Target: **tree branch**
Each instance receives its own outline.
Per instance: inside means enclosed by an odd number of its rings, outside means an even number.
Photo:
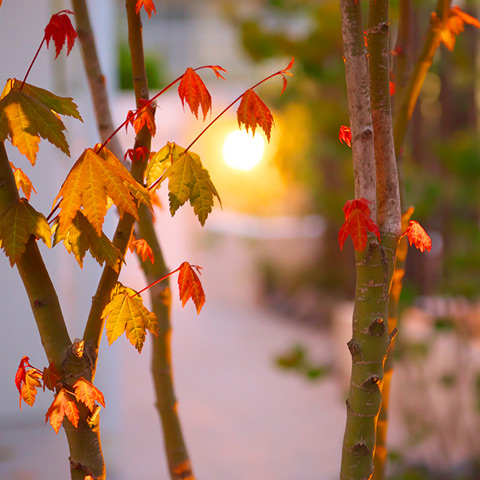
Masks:
[[[49,362],[54,364],[60,372],[71,343],[56,292],[37,245],[36,239],[32,236],[28,242],[24,254],[16,263],[21,278],[28,296],[33,314],[40,334],[41,340]],[[3,141],[0,146],[0,211],[4,210],[13,202],[20,199]]]

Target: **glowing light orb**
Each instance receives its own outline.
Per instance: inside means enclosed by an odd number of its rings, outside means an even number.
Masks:
[[[240,170],[249,170],[255,167],[262,159],[264,148],[264,139],[258,132],[254,137],[250,134],[243,130],[238,130],[230,133],[226,136],[223,146],[223,157],[226,164],[232,168]]]

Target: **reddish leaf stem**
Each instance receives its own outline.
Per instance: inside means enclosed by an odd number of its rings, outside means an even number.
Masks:
[[[20,87],[20,90],[22,90],[28,76],[33,66],[33,65],[37,58],[43,45],[45,42],[45,34],[44,36],[41,43],[37,50],[35,55],[27,71]]]
[[[166,91],[171,88],[174,84],[178,82],[183,78],[184,74],[183,74],[168,85],[146,102],[143,106],[136,110],[137,115],[141,111],[145,109],[150,105],[161,95]],[[99,148],[96,152],[98,154],[110,141],[114,137],[130,120],[130,118],[127,118],[105,141]],[[210,65],[203,66],[193,69],[196,71],[202,69],[209,68],[213,67]]]
[[[60,201],[59,201],[47,217],[46,219],[49,224],[50,222],[50,220],[53,214],[58,210],[60,203]]]
[[[206,126],[188,146],[182,154],[182,155],[186,155],[190,149],[210,127],[222,116],[237,102],[242,98],[246,91],[254,89],[263,83],[274,77],[278,75],[284,75],[287,69],[283,69],[274,73],[260,81],[253,86],[246,90],[234,100],[220,113]],[[153,189],[163,179],[163,175],[157,179],[148,189],[149,190]],[[209,68],[207,67],[200,67],[197,69],[204,68]]]
[[[138,295],[157,284],[164,280],[175,273],[180,270],[180,267],[175,270],[165,275],[159,279],[145,287],[141,290],[136,293],[135,295],[131,295],[130,298],[132,298]]]

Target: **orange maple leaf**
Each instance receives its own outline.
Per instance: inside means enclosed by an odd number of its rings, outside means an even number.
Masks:
[[[341,143],[345,143],[346,145],[350,147],[352,146],[351,141],[352,140],[351,129],[348,127],[343,125],[340,127],[339,134],[339,139]]]
[[[73,386],[76,395],[77,401],[83,402],[92,413],[95,407],[95,402],[98,401],[105,409],[105,402],[104,397],[101,391],[91,383],[82,377],[78,380],[77,380]]]
[[[183,75],[178,88],[178,92],[183,106],[186,101],[195,117],[198,118],[198,110],[201,105],[204,121],[212,106],[211,97],[204,83],[198,74],[189,66]],[[219,75],[217,69],[221,67],[212,67],[217,76]]]
[[[425,251],[430,252],[432,246],[432,242],[430,237],[423,228],[417,221],[410,220],[409,224],[406,230],[401,237],[406,236],[408,237],[410,246],[412,246],[412,244],[423,253]]]
[[[24,193],[27,200],[30,200],[32,190],[35,194],[37,193],[31,181],[28,177],[20,168],[16,168],[14,164],[10,161],[10,165],[13,171],[16,185],[18,190],[22,189]]]
[[[355,250],[359,251],[363,251],[366,246],[368,238],[367,230],[374,233],[380,242],[380,234],[377,226],[370,217],[371,212],[368,206],[369,201],[363,198],[359,198],[351,201],[347,201],[344,207],[345,221],[339,232],[339,242],[341,250],[343,250],[343,246],[349,234],[351,235]]]
[[[132,235],[132,238],[129,244],[129,248],[131,252],[136,251],[137,255],[141,258],[144,263],[148,257],[153,265],[154,261],[154,256],[153,252],[151,248],[145,239],[136,239]]]
[[[148,15],[149,18],[151,18],[151,13],[156,14],[156,9],[153,0],[137,0],[135,10],[138,15],[140,11],[143,6],[145,10]]]
[[[199,278],[195,270],[200,273],[200,267],[195,265],[191,265],[187,262],[183,262],[179,268],[178,282],[180,298],[182,302],[182,307],[184,307],[187,301],[191,298],[194,303],[198,314],[199,314],[205,302],[205,295]]]
[[[269,109],[265,104],[252,89],[248,89],[244,93],[237,111],[237,118],[240,129],[243,122],[247,133],[250,127],[252,130],[252,135],[255,135],[255,132],[257,125],[261,127],[265,133],[269,142],[270,140],[271,129],[274,123],[273,116]]]
[[[440,32],[440,39],[449,50],[452,51],[455,45],[457,35],[464,31],[464,24],[466,23],[476,27],[476,28],[480,28],[480,23],[477,19],[462,11],[458,6],[455,6],[450,9],[445,23],[437,16],[435,12],[432,12],[431,19],[432,28]]]
[[[75,402],[69,397],[73,395],[64,388],[62,388],[53,401],[46,414],[45,424],[50,417],[50,423],[57,434],[65,416],[65,414],[74,427],[77,429],[79,417],[79,412]]]
[[[36,369],[32,368],[26,372],[23,380],[23,384],[21,386],[19,403],[21,409],[21,399],[23,399],[28,406],[33,406],[37,392],[37,388],[42,387],[41,382],[42,374]]]
[[[139,99],[141,107],[137,111],[133,120],[133,124],[131,120],[128,122],[132,123],[136,133],[138,134],[143,127],[146,126],[150,132],[152,136],[155,136],[156,131],[155,118],[155,112],[152,104],[147,104],[149,101],[145,99]]]
[[[67,10],[62,10],[52,16],[44,31],[44,38],[46,41],[48,49],[50,40],[54,41],[56,52],[55,58],[57,58],[65,43],[67,44],[67,56],[69,55],[74,45],[77,34],[67,14],[74,14],[74,12]]]

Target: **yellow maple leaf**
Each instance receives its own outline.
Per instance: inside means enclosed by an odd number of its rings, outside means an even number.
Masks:
[[[28,177],[20,168],[16,168],[14,164],[10,161],[10,165],[13,171],[16,185],[18,190],[22,189],[24,193],[27,200],[30,200],[32,190],[35,194],[37,193],[31,181]]]
[[[134,290],[117,283],[116,287],[112,293],[111,301],[107,305],[102,313],[102,317],[106,322],[106,331],[109,344],[111,344],[120,336],[125,332],[130,342],[140,353],[143,347],[147,330],[157,337],[158,333],[158,325],[157,318],[155,314],[147,310],[140,295]]]
[[[60,235],[64,233],[75,217],[78,211],[83,207],[83,213],[95,230],[98,236],[101,236],[103,223],[107,210],[107,196],[111,198],[113,202],[119,209],[121,216],[125,212],[138,219],[136,199],[139,198],[151,205],[148,192],[145,199],[138,186],[134,186],[135,181],[124,167],[120,168],[117,163],[105,160],[92,149],[86,149],[73,166],[54,201],[54,205],[61,196],[58,231]],[[112,153],[108,158],[115,158]]]

